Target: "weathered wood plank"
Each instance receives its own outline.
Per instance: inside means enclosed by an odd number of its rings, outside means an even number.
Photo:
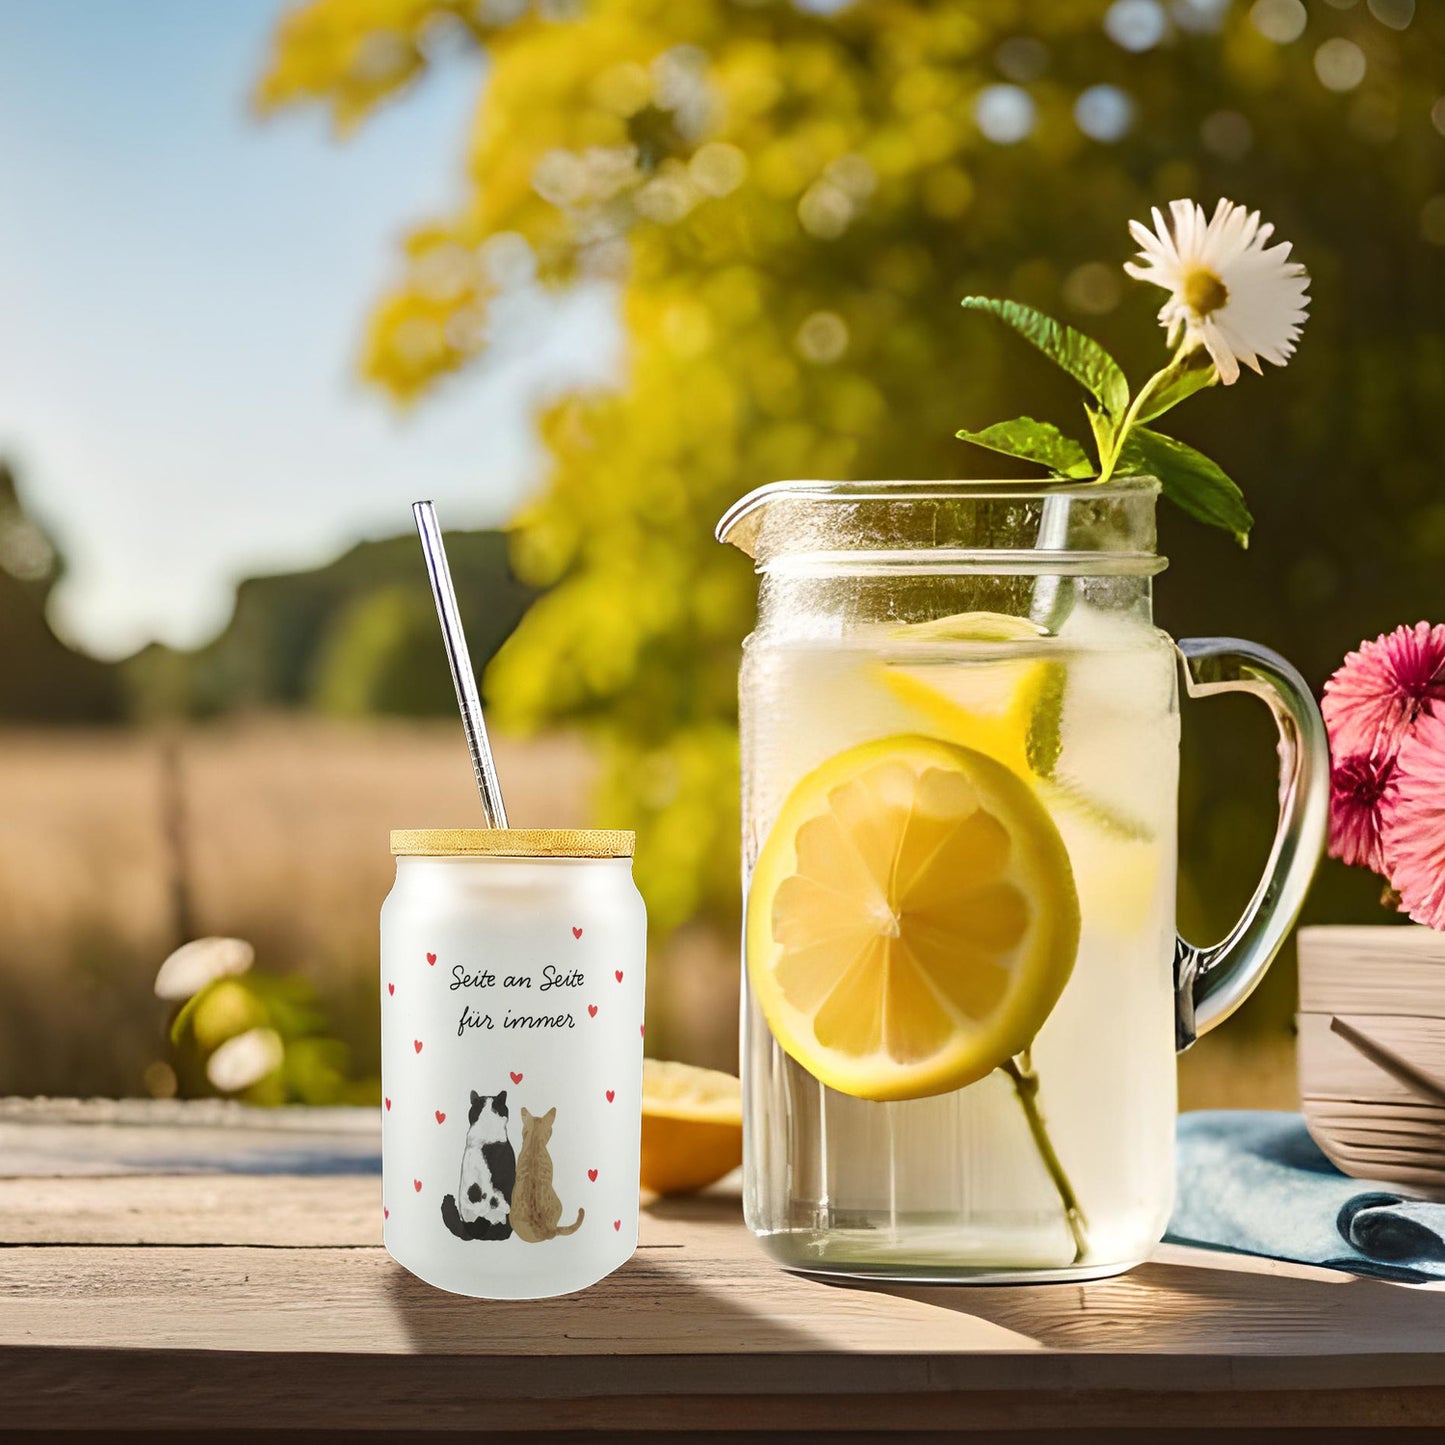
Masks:
[[[258,1174],[302,1174],[375,1173],[380,1171],[380,1125],[376,1110],[361,1108],[318,1108],[256,1109],[230,1101],[64,1100],[0,1098],[0,1177],[155,1175],[230,1172]]]
[[[755,1362],[746,1375],[666,1360],[624,1377],[600,1362],[484,1367],[440,1356],[418,1361],[293,1356],[283,1371],[261,1357],[206,1353],[95,1352],[84,1359],[33,1349],[4,1356],[8,1427],[15,1429],[93,1428],[98,1420],[116,1430],[227,1429],[405,1430],[409,1432],[612,1431],[680,1439],[685,1431],[866,1431],[851,1438],[907,1438],[915,1431],[943,1431],[949,1439],[987,1430],[990,1439],[1028,1440],[1025,1430],[1148,1430],[1140,1439],[1156,1440],[1163,1429],[1435,1427],[1445,1414],[1445,1390],[1438,1388],[1252,1388],[1236,1382],[1228,1389],[1044,1387],[959,1389],[930,1379],[904,1359],[883,1360],[839,1386],[827,1357]],[[877,1387],[870,1376],[890,1367],[905,1384],[902,1391]]]
[[[0,1393],[4,1426],[66,1428],[345,1428],[682,1430],[686,1428],[928,1430],[1154,1426],[1435,1424],[1445,1413],[1445,1287],[1402,1287],[1276,1262],[1169,1247],[1128,1276],[1076,1286],[969,1288],[851,1285],[792,1275],[776,1268],[742,1226],[735,1191],[645,1206],[638,1257],[592,1290],[559,1300],[490,1303],[444,1295],[408,1275],[380,1249],[380,1186],[375,1174],[277,1174],[287,1158],[341,1168],[349,1149],[374,1150],[376,1125],[370,1111],[265,1114],[220,1106],[0,1106],[0,1157],[20,1139],[45,1177],[0,1178]],[[209,1173],[240,1138],[247,1174]],[[56,1168],[66,1147],[83,1178]]]
[[[381,1180],[376,1176],[305,1177],[218,1175],[159,1176],[0,1178],[0,1244],[139,1245],[241,1245],[306,1248],[382,1245]]]
[[[914,1350],[936,1361],[958,1355],[1026,1357],[1125,1354],[1139,1363],[1134,1387],[1157,1383],[1161,1360],[1268,1360],[1327,1384],[1348,1361],[1397,1359],[1407,1371],[1400,1383],[1445,1384],[1445,1354],[1432,1353],[1445,1333],[1445,1293],[1302,1271],[1291,1275],[1236,1268],[1207,1254],[1177,1249],[1124,1277],[1078,1286],[987,1288],[884,1286],[855,1287],[787,1274],[769,1262],[741,1228],[679,1217],[648,1221],[640,1253],[619,1273],[582,1294],[555,1300],[482,1303],[440,1293],[412,1278],[379,1249],[326,1249],[16,1246],[0,1256],[0,1347],[211,1349],[252,1353],[425,1354],[511,1358],[598,1355],[746,1355],[833,1352],[844,1362],[861,1354]]]

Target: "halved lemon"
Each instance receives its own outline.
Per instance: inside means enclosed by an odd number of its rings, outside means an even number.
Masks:
[[[645,1059],[643,1067],[641,1153],[641,1184],[659,1194],[683,1193],[701,1189],[739,1166],[742,1156],[741,1082],[733,1075],[676,1062]]]
[[[1078,945],[1079,905],[1070,862],[1059,833],[1031,787],[1007,767],[978,751],[924,736],[904,735],[861,745],[834,756],[794,787],[761,850],[749,888],[746,944],[750,986],[775,1037],[786,1052],[832,1089],[867,1099],[909,1099],[950,1091],[976,1081],[1028,1046],[1051,1011],[1070,975]]]

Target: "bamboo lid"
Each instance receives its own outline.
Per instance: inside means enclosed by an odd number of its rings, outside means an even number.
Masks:
[[[635,833],[631,831],[586,829],[505,829],[452,828],[448,829],[394,829],[389,836],[392,855],[440,857],[473,856],[603,858],[630,858],[634,855]]]

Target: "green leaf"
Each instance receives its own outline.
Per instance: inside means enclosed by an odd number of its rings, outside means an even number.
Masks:
[[[994,424],[978,432],[961,430],[956,434],[960,439],[993,451],[1040,464],[1065,477],[1082,478],[1093,476],[1096,470],[1083,447],[1051,424],[1039,422],[1027,417],[1021,417],[1013,420]]]
[[[1147,422],[1163,414],[1199,390],[1217,384],[1218,374],[1211,357],[1203,348],[1198,348],[1167,368],[1160,385],[1148,398],[1136,418],[1137,422]]]
[[[1156,476],[1162,484],[1164,495],[1186,512],[1200,520],[1229,531],[1242,546],[1246,546],[1253,520],[1239,488],[1213,461],[1185,443],[1142,426],[1132,428],[1121,458],[1123,469],[1137,470]]]
[[[1124,373],[1118,364],[1098,343],[1038,311],[1019,303],[983,297],[965,297],[962,304],[965,308],[987,312],[1011,327],[1089,390],[1113,420],[1122,418],[1129,405],[1129,389]]]

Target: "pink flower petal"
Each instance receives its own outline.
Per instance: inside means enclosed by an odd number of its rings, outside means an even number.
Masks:
[[[1397,757],[1396,790],[1386,809],[1383,831],[1385,867],[1390,881],[1401,898],[1401,906],[1415,922],[1445,931],[1445,715],[1423,715]]]
[[[1330,809],[1329,854],[1352,866],[1362,866],[1377,872],[1383,871],[1382,822],[1393,806],[1396,766],[1395,760],[1375,758],[1366,753],[1336,759],[1332,767]]]
[[[1403,626],[1348,654],[1342,666],[1325,685],[1322,707],[1334,755],[1340,757],[1362,754],[1393,758],[1421,714],[1445,710],[1445,624],[1434,626],[1422,621],[1413,627]]]

